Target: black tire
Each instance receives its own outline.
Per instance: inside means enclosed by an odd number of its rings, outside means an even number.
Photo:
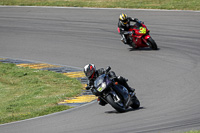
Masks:
[[[118,104],[119,103],[114,102],[114,100],[112,96],[110,95],[109,94],[106,98],[108,103],[117,111],[121,113],[126,111],[126,109]]]
[[[158,49],[157,46],[156,42],[150,37],[150,39],[149,37],[147,41],[149,44],[151,49],[152,48],[153,50],[157,50]]]
[[[138,109],[140,106],[140,102],[136,96],[134,96],[134,98],[132,100],[133,104],[131,105],[130,106],[134,109]]]

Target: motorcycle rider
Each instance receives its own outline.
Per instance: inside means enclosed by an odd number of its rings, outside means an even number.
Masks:
[[[124,34],[127,32],[125,31],[129,31],[130,25],[131,20],[133,22],[138,22],[140,21],[136,18],[132,18],[127,16],[127,15],[123,13],[121,14],[120,14],[118,23],[118,27],[120,30],[120,34],[122,38],[121,37],[121,41],[125,44],[131,44],[132,42],[132,38],[129,38],[128,34]]]
[[[99,68],[101,69],[96,70],[96,68],[94,64],[87,64],[86,66],[85,64],[84,71],[85,74],[88,79],[88,83],[86,87],[87,90],[91,89],[92,93],[97,96],[97,92],[96,91],[93,87],[94,85],[94,81],[97,80],[95,79],[101,75],[106,73],[106,70],[103,68]],[[109,77],[120,84],[127,88],[130,93],[135,91],[135,89],[131,88],[127,83],[127,79],[123,78],[125,77],[119,76],[117,77],[113,71],[109,71],[108,74]],[[107,104],[106,102],[99,97],[98,100],[99,104],[103,106]]]

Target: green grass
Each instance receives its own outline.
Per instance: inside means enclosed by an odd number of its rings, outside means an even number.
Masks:
[[[200,0],[0,0],[0,5],[11,5],[30,6],[57,6],[76,7],[94,7],[113,8],[133,8],[152,9],[157,9],[184,10],[200,10]]]
[[[82,90],[82,84],[78,80],[70,78],[61,74],[49,71],[43,71],[34,69],[18,67],[14,64],[10,64],[0,63],[0,120],[0,124],[30,118],[48,114],[68,109],[71,107],[58,105],[56,104],[61,101],[67,97],[71,97],[80,94]]]
[[[199,131],[195,130],[197,131],[189,131],[184,133],[200,133],[200,129]]]

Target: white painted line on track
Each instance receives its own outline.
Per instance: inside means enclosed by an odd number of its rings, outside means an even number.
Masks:
[[[144,11],[157,11],[172,12],[198,12],[199,14],[200,10],[174,10],[158,9],[136,9],[132,8],[134,9],[126,8],[101,8],[85,7],[67,7],[51,6],[4,6],[0,5],[0,7],[18,7],[22,8],[24,7],[28,8],[26,7],[31,8],[56,8],[60,9],[58,8],[63,9],[67,8],[72,9],[83,9],[98,10],[124,10],[129,11],[133,10]]]

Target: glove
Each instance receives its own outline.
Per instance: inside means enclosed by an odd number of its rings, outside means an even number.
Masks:
[[[91,87],[90,86],[86,86],[86,90],[89,90]]]
[[[134,18],[134,21],[138,22],[139,20],[136,18]]]
[[[97,89],[92,88],[91,91],[95,96],[98,96],[98,94],[96,90]]]

